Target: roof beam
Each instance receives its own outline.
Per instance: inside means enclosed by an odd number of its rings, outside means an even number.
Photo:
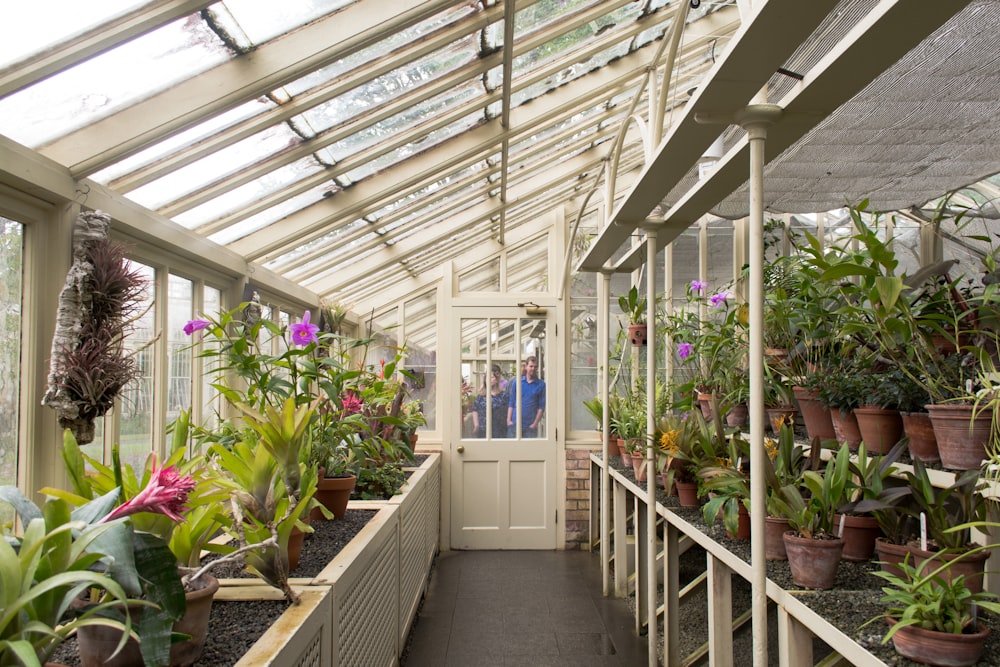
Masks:
[[[836,109],[845,103],[968,4],[970,0],[941,3],[931,0],[884,0],[806,75],[802,82],[778,103],[784,110],[782,118],[768,128],[766,143],[768,162],[780,155]],[[705,180],[698,182],[666,213],[665,222],[669,232],[657,234],[657,248],[662,248],[711,208],[747,181],[749,166],[749,141],[745,138],[732,147]],[[620,270],[633,270],[644,261],[642,254],[634,249],[617,264]]]
[[[766,83],[770,77],[788,58],[803,40],[811,34],[836,4],[836,0],[770,0],[759,7],[751,21],[741,26],[725,55],[716,63],[684,109],[678,121],[672,125],[640,177],[613,212],[610,223],[594,241],[580,264],[580,270],[598,271],[660,201],[671,185],[679,181],[718,136],[722,127],[696,123],[695,114],[707,112],[730,111],[737,105],[745,105]]]
[[[73,176],[93,173],[134,154],[160,140],[194,126],[203,120],[277,88],[286,82],[318,69],[381,40],[385,36],[409,27],[455,4],[454,0],[425,0],[415,5],[394,0],[368,0],[351,4],[342,10],[269,42],[252,52],[236,58],[56,140],[39,149],[44,155],[69,167]]]

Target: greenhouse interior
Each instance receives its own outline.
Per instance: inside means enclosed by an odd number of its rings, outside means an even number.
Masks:
[[[1000,468],[1000,0],[284,0],[45,0],[6,6],[0,60],[0,525],[0,665],[755,665],[1000,664]],[[566,572],[583,573],[595,592],[580,595]],[[237,621],[227,631],[213,619],[227,607]],[[216,648],[226,635],[243,645]]]

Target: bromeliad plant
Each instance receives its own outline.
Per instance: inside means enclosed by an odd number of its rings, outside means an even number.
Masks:
[[[779,515],[788,519],[790,528],[803,537],[814,539],[821,539],[835,536],[834,516],[844,503],[850,471],[850,450],[845,444],[828,460],[825,468],[821,473],[816,470],[805,470],[802,475],[801,483],[796,485],[790,484],[774,490],[771,499],[771,505]]]
[[[0,540],[0,664],[41,667],[63,641],[85,625],[103,625],[124,628],[126,638],[132,627],[132,620],[127,614],[121,622],[100,615],[128,600],[129,594],[108,572],[106,558],[97,543],[122,529],[122,521],[93,524],[72,516],[70,505],[62,499],[48,499],[41,511],[14,487],[0,487],[0,498],[16,508],[26,528],[19,539],[8,536]],[[87,590],[96,598],[96,602],[71,616],[67,613],[75,600]]]

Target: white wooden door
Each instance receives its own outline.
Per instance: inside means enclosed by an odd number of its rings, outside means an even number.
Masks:
[[[549,375],[557,376],[548,346],[555,348],[551,315],[526,315],[523,308],[456,308],[455,323],[461,343],[457,351],[463,382],[460,423],[452,425],[451,452],[451,542],[454,549],[554,549],[556,545],[556,432],[548,415],[553,405]],[[513,426],[507,427],[508,411],[512,407]],[[522,364],[528,368],[522,379]]]

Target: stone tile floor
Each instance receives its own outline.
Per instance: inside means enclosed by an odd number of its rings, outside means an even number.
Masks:
[[[432,571],[424,602],[414,625],[403,663],[404,667],[579,666],[638,666],[648,664],[647,638],[635,635],[634,621],[624,600],[603,597],[598,554],[572,551],[453,551],[440,553]]]

